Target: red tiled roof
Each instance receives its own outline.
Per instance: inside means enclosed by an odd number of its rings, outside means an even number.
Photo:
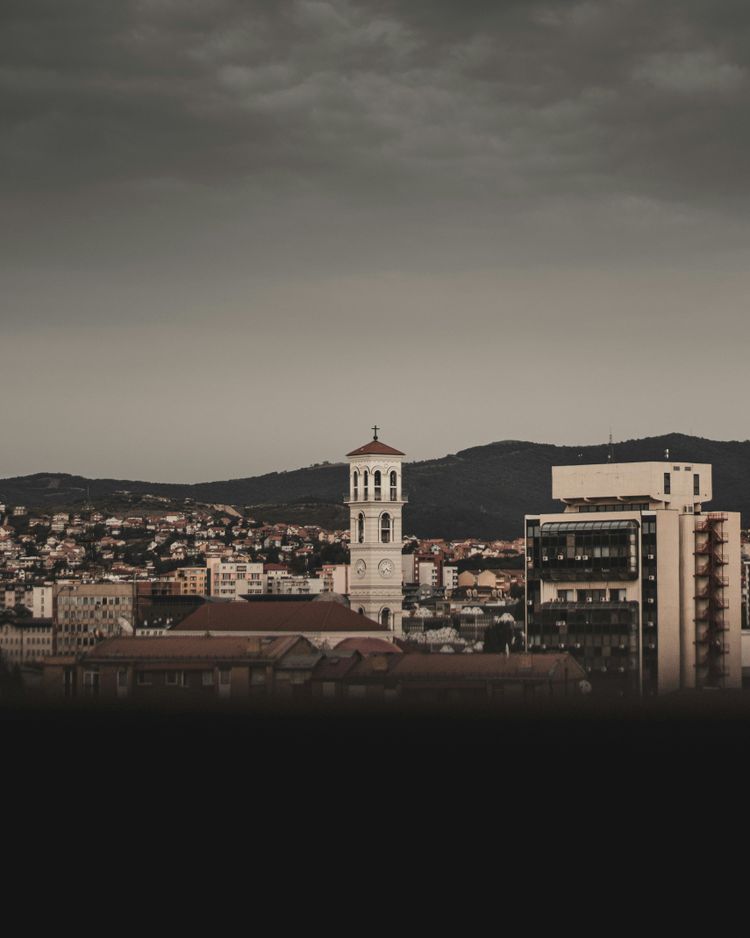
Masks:
[[[367,618],[336,602],[305,601],[301,602],[240,602],[217,603],[205,603],[184,619],[175,630],[181,632],[187,631],[268,632],[282,631],[299,633],[310,632],[359,632],[388,631],[388,627]]]
[[[402,650],[394,644],[384,639],[365,637],[351,637],[342,640],[335,645],[334,652],[357,652],[364,656],[371,654],[403,654]]]
[[[520,678],[539,679],[547,677],[558,680],[564,680],[564,670],[568,670],[567,680],[573,681],[585,678],[585,671],[569,654],[515,654],[508,656],[501,654],[451,654],[433,653],[428,655],[416,654],[405,654],[395,661],[391,674],[400,678],[412,679],[445,677],[450,678],[466,677],[471,678]]]
[[[361,455],[391,455],[402,456],[406,454],[377,440],[372,440],[347,454],[347,458]]]
[[[83,655],[85,661],[113,660],[176,660],[201,661],[223,659],[274,659],[289,651],[301,638],[297,635],[270,637],[264,642],[259,635],[246,638],[230,636],[197,636],[121,637],[104,640]]]
[[[324,657],[316,665],[312,676],[313,680],[320,681],[325,681],[338,680],[344,677],[361,660],[357,654],[344,657]]]

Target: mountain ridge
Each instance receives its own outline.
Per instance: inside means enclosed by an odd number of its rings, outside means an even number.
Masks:
[[[466,448],[438,458],[405,463],[404,483],[410,499],[404,511],[404,532],[426,537],[519,537],[524,514],[556,510],[551,497],[551,469],[552,465],[606,463],[609,444],[564,445],[515,440],[503,440]],[[134,496],[151,495],[175,500],[189,498],[201,503],[222,503],[252,507],[281,506],[310,499],[340,507],[348,485],[346,462],[338,462],[212,482],[190,483],[158,483],[117,479],[94,479],[67,473],[42,472],[0,480],[0,501],[45,511],[81,508],[89,496],[93,502],[114,498],[117,492],[128,491]],[[615,462],[662,460],[668,448],[671,460],[713,464],[714,503],[721,509],[741,511],[746,526],[750,517],[750,440],[719,441],[677,433],[622,441],[614,445]]]

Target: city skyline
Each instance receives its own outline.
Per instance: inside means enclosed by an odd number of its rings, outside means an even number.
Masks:
[[[745,437],[732,409],[716,403],[742,399],[748,331],[747,111],[749,10],[738,2],[485,3],[299,0],[268,5],[225,0],[199,5],[137,2],[11,3],[0,10],[0,47],[3,57],[0,205],[3,211],[0,418],[5,443],[0,478],[44,471],[152,481],[194,482],[248,476],[340,458],[381,423],[385,440],[421,460],[503,438],[582,445],[679,431],[719,440]]]

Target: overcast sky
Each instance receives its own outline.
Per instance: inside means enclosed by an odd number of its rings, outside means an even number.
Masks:
[[[383,439],[419,460],[502,438],[588,443],[678,431],[722,439],[745,439],[750,288],[748,219],[750,7],[745,0],[599,0],[589,3],[492,0],[256,0],[2,0],[0,7],[0,434],[0,477],[43,470],[166,481],[214,480],[337,459],[366,440],[375,421]]]

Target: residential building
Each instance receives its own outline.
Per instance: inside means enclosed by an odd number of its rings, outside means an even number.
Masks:
[[[569,653],[533,655],[411,653],[401,654],[376,653],[349,657],[342,653],[336,661],[336,648],[317,664],[312,677],[314,695],[366,702],[398,701],[407,704],[483,705],[533,697],[578,696],[586,685],[586,673]]]
[[[209,572],[208,567],[182,567],[175,570],[173,575],[179,586],[180,595],[195,596],[205,596],[209,595]]]
[[[57,652],[61,654],[72,654],[91,647],[99,640],[134,630],[135,587],[132,583],[108,583],[88,584],[76,582],[68,584],[59,584],[56,589],[54,620],[57,628]]]
[[[161,704],[240,700],[260,696],[294,696],[308,688],[312,672],[322,654],[301,636],[292,634],[279,637],[257,635],[250,638],[204,636],[123,637],[108,639],[78,656],[61,656],[48,659],[44,664],[43,687],[49,696],[84,697]]]
[[[210,595],[216,597],[232,600],[239,600],[243,595],[260,594],[265,591],[263,564],[246,561],[225,561],[219,558],[209,558],[206,565],[209,572]]]
[[[324,582],[322,578],[302,576],[287,575],[268,578],[268,594],[273,595],[320,595],[324,590]]]
[[[526,646],[533,651],[567,650],[583,664],[592,683],[616,693],[662,693],[681,689],[741,687],[740,618],[740,520],[738,512],[704,512],[704,504],[712,499],[712,466],[671,460],[663,462],[621,463],[553,467],[552,495],[566,506],[558,513],[526,516],[527,560],[526,613]]]
[[[52,618],[19,617],[0,623],[0,654],[8,664],[18,666],[40,661],[55,652],[55,632]]]
[[[446,594],[447,595],[458,588],[458,567],[453,565],[443,565],[443,582],[442,584]]]
[[[43,585],[33,586],[31,593],[31,609],[33,617],[38,619],[53,618],[54,584],[50,583],[46,583]]]
[[[332,592],[343,596],[348,595],[350,583],[350,564],[324,564],[321,569],[320,576],[323,581],[323,590],[326,592]]]

